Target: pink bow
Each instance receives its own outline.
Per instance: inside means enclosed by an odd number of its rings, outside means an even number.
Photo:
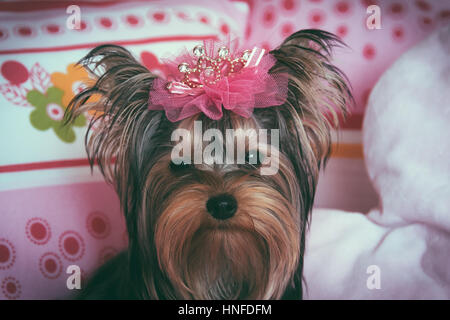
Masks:
[[[187,52],[174,60],[167,62],[169,73],[168,80],[158,79],[154,81],[149,100],[149,110],[164,110],[168,119],[172,122],[176,122],[202,112],[211,119],[218,120],[223,116],[223,108],[229,110],[246,118],[250,117],[254,108],[263,108],[282,104],[286,101],[288,79],[286,74],[269,74],[269,70],[273,67],[276,61],[272,55],[265,53],[263,49],[254,47],[245,64],[234,63],[230,68],[230,60],[236,61],[236,57],[240,57],[237,53],[242,52],[237,49],[237,41],[229,42],[230,54],[231,58],[225,61],[221,59],[218,68],[221,71],[216,74],[205,74],[210,68],[202,69],[191,75],[189,85],[185,81],[184,74],[179,71],[178,66],[183,63],[187,63],[191,66],[196,66],[198,58]],[[217,49],[223,47],[223,43],[212,41],[204,41],[205,52],[207,56],[215,59],[217,55]],[[215,82],[207,80],[212,76]]]

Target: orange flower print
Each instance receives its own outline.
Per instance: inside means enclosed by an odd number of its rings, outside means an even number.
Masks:
[[[70,64],[67,68],[67,73],[55,72],[51,74],[51,80],[55,87],[63,90],[64,94],[62,98],[62,103],[64,107],[67,107],[73,97],[80,92],[90,85],[91,85],[94,80],[90,78],[86,70],[82,67],[78,65],[74,64]],[[98,101],[99,97],[95,95],[88,100],[88,102],[93,102]]]

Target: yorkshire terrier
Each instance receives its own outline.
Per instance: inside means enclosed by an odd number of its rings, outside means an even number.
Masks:
[[[95,83],[76,96],[67,109],[68,122],[87,111],[94,114],[86,135],[86,148],[91,165],[98,165],[107,182],[115,187],[124,213],[129,239],[128,248],[100,268],[82,291],[80,299],[302,299],[302,276],[305,234],[314,199],[319,171],[325,164],[331,149],[331,129],[337,129],[353,100],[346,76],[330,62],[332,49],[343,44],[335,35],[321,30],[301,30],[287,37],[279,47],[268,52],[258,48],[239,51],[233,41],[224,46],[213,41],[195,47],[193,52],[182,55],[177,61],[167,62],[169,74],[165,79],[154,74],[141,64],[124,48],[114,45],[103,45],[93,49],[79,62],[96,77]],[[196,127],[204,131],[213,129],[227,135],[229,129],[239,130],[230,143],[227,139],[227,148],[236,146],[242,132],[264,130],[271,139],[255,145],[244,141],[244,161],[238,162],[233,155],[223,162],[215,151],[212,159],[195,162],[189,148],[205,147],[207,142],[196,138]],[[193,142],[183,156],[174,156],[174,148],[180,147],[172,137],[178,128],[184,142]],[[267,158],[277,162],[276,171],[266,174],[260,172],[267,164]],[[214,142],[223,146],[225,141],[215,135]]]

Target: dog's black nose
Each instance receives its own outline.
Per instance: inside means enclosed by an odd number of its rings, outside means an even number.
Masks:
[[[227,194],[222,194],[210,198],[207,202],[206,205],[208,212],[216,219],[223,220],[231,218],[235,213],[237,209],[237,202],[235,198],[231,195]]]

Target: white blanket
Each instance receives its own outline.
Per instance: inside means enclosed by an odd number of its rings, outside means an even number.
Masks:
[[[364,123],[364,152],[368,173],[380,199],[379,206],[365,215],[334,210],[318,210],[313,211],[311,227],[307,236],[304,277],[305,281],[304,290],[306,299],[450,299],[450,25],[435,32],[428,38],[405,54],[381,77],[370,97]]]

